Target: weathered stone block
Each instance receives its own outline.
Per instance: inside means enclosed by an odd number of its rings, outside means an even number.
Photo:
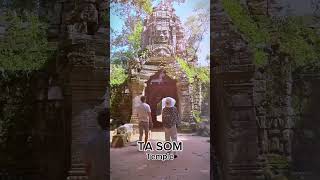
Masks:
[[[235,107],[251,106],[253,105],[252,103],[252,99],[249,95],[245,94],[236,94],[238,95],[233,95],[231,100],[232,102],[232,106]]]
[[[255,82],[255,87],[254,88],[256,92],[261,92],[266,91],[266,81],[264,80],[260,80]]]
[[[266,113],[266,111],[264,107],[262,106],[257,106],[255,107],[256,113],[256,115],[260,116],[264,116]]]
[[[264,128],[262,129],[267,128],[267,126],[266,117],[264,116],[258,116],[257,119],[258,123],[258,127],[260,128]]]
[[[112,139],[111,147],[116,148],[124,147],[126,143],[126,136],[123,134],[116,134],[118,135],[114,135]]]
[[[233,111],[232,110],[231,118],[232,116],[232,121],[239,121],[254,122],[254,120],[253,111],[249,109],[249,110]]]
[[[265,102],[266,96],[265,98],[265,93],[254,93],[253,97],[254,99],[254,104],[257,105],[263,105]]]
[[[264,78],[264,74],[262,72],[258,71],[256,71],[255,74],[255,79],[258,80],[263,80]]]

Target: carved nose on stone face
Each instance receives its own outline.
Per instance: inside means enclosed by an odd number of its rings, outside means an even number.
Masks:
[[[166,37],[165,36],[163,32],[161,32],[160,36],[162,40]]]

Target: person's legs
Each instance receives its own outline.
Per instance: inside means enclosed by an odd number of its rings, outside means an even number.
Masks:
[[[148,122],[144,122],[144,126],[145,136],[145,143],[148,141],[148,137],[149,133],[148,135],[149,131],[149,123]]]
[[[177,142],[177,130],[176,126],[174,126],[170,128],[170,137],[173,142]],[[173,153],[176,157],[176,151],[173,151]]]
[[[174,126],[170,128],[170,132],[171,140],[176,142],[177,140],[177,130],[176,126]]]
[[[143,127],[143,122],[139,122],[139,141],[142,141],[143,132],[144,126]]]
[[[170,141],[170,128],[164,128],[165,136],[165,141]]]
[[[170,128],[164,128],[165,136],[165,141],[170,141]],[[172,151],[167,151],[169,153]]]

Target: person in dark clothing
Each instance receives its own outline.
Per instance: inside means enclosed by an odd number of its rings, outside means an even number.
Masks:
[[[174,103],[171,98],[166,98],[165,102],[165,106],[162,111],[162,121],[165,133],[165,140],[168,141],[177,141],[177,127],[180,123],[180,117],[178,111],[176,107],[174,107]],[[174,156],[174,158],[177,158],[177,156],[175,152],[173,152]]]

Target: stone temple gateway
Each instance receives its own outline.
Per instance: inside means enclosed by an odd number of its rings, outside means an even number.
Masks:
[[[168,96],[175,98],[177,101],[177,107],[180,113],[183,123],[188,126],[188,125],[192,120],[192,111],[195,107],[199,107],[201,106],[194,105],[193,102],[201,103],[195,100],[195,96],[191,96],[192,92],[192,89],[187,77],[184,73],[176,60],[176,56],[185,57],[186,43],[184,30],[179,19],[175,13],[171,3],[166,3],[162,2],[158,6],[153,8],[153,13],[144,20],[142,38],[142,49],[145,49],[149,54],[148,58],[144,59],[133,60],[130,62],[131,66],[131,81],[129,85],[133,100],[133,106],[131,122],[133,123],[137,123],[137,119],[135,111],[135,107],[139,101],[140,94],[147,96],[147,102],[150,106],[152,111],[153,121],[156,121],[156,108],[161,99]],[[159,127],[162,123],[156,122],[154,124]]]

